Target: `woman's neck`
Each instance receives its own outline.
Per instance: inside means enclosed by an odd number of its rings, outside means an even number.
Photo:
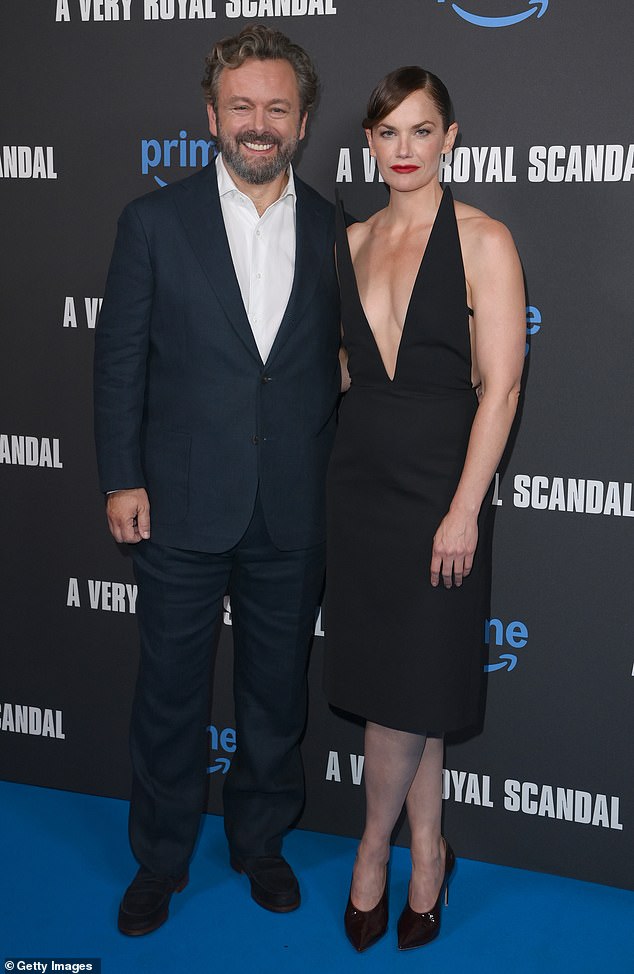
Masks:
[[[431,183],[410,192],[398,192],[392,189],[388,206],[384,212],[387,221],[391,224],[403,227],[430,223],[434,220],[442,198],[443,190],[438,180],[434,179]]]

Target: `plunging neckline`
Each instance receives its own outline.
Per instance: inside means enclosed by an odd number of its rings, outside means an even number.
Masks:
[[[366,312],[361,297],[346,229],[345,236],[348,259],[350,263],[355,284],[356,296],[365,322],[372,337],[372,340],[384,373],[389,383],[394,384],[398,370],[400,353],[409,317],[411,304],[432,239],[436,227],[438,222],[438,218],[446,196],[452,198],[448,187],[444,187],[440,201],[431,227],[429,235],[416,272],[407,305],[394,362],[394,374],[390,376],[377,342],[375,333]]]

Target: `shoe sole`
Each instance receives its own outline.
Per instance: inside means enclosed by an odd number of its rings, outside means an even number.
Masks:
[[[129,927],[124,926],[121,922],[118,925],[118,929],[121,934],[131,937],[142,936],[153,932],[162,926],[168,918],[170,910],[166,909],[165,912],[152,923],[141,928]]]
[[[427,939],[421,941],[417,943],[402,945],[398,942],[398,947],[399,951],[404,951],[416,949],[423,947],[435,941],[438,937],[440,932],[440,927],[432,936]]]
[[[373,946],[387,934],[387,926],[386,929],[361,945],[356,944],[348,935],[348,941],[358,954],[362,953]]]

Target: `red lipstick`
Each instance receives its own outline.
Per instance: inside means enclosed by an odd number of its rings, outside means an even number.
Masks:
[[[406,174],[411,173],[417,171],[420,167],[413,165],[395,165],[391,167],[392,171],[399,174]]]

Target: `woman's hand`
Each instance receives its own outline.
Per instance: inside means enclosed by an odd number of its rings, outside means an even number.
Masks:
[[[450,510],[440,523],[433,540],[431,567],[431,584],[436,588],[439,584],[441,575],[445,588],[451,588],[453,583],[457,588],[461,586],[463,580],[471,571],[478,538],[477,517],[458,513]]]

